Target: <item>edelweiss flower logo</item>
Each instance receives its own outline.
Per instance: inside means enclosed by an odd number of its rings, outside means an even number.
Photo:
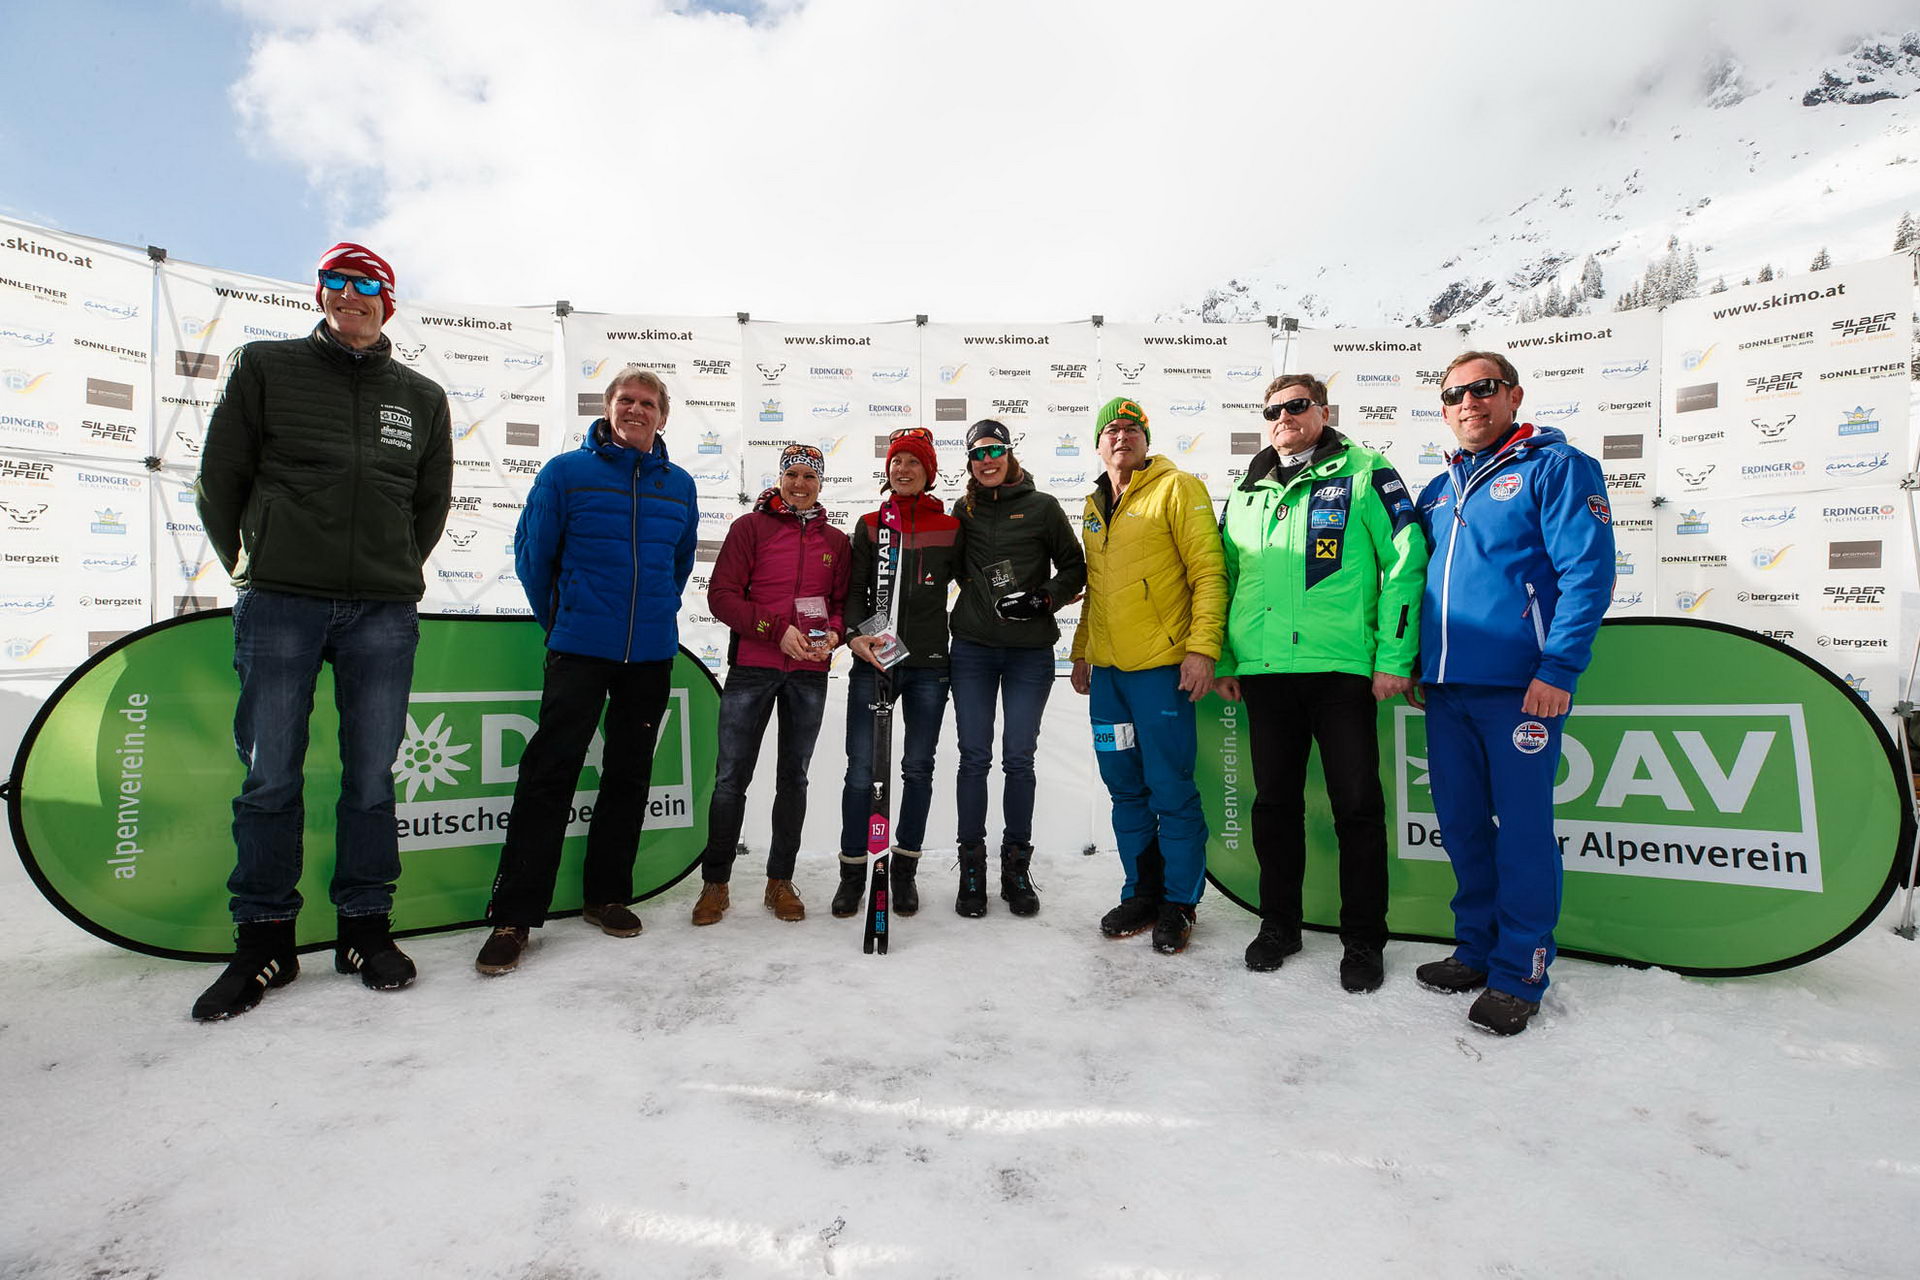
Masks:
[[[412,802],[423,785],[431,793],[439,783],[456,783],[455,771],[467,771],[471,766],[456,759],[470,749],[471,744],[450,745],[451,728],[444,723],[444,715],[436,716],[423,732],[409,714],[405,735],[392,769],[397,780],[404,781],[406,801]]]

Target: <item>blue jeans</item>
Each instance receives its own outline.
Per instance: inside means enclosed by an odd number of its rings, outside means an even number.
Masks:
[[[236,923],[295,919],[303,902],[297,887],[303,870],[304,765],[316,682],[323,660],[333,664],[342,766],[341,790],[336,806],[336,862],[329,895],[341,916],[389,913],[400,868],[394,807],[393,768],[408,719],[408,698],[419,631],[415,606],[410,602],[333,599],[251,590],[240,593],[233,610],[234,665],[241,682],[234,723],[235,745],[248,774],[233,804],[237,866],[228,883]]]
[[[1129,672],[1102,666],[1091,667],[1090,709],[1098,767],[1113,802],[1112,820],[1125,876],[1122,900],[1135,896],[1139,857],[1157,837],[1165,862],[1165,901],[1190,905],[1199,902],[1204,887],[1207,828],[1194,775],[1197,746],[1196,707],[1178,687],[1179,667],[1167,666]]]
[[[1553,935],[1561,909],[1563,860],[1555,829],[1552,793],[1560,758],[1565,716],[1540,718],[1521,712],[1525,689],[1441,683],[1425,685],[1427,746],[1435,811],[1458,887],[1452,901],[1459,943],[1454,954],[1464,964],[1489,973],[1488,987],[1535,1002],[1549,985],[1548,970],[1557,952]]]
[[[949,674],[938,668],[912,668],[901,665],[890,671],[892,694],[904,731],[898,822],[893,824],[893,844],[917,852],[922,850],[927,816],[931,803],[934,760],[947,702]],[[846,735],[847,766],[843,788],[840,852],[844,859],[865,859],[871,799],[874,718],[871,706],[877,695],[878,674],[872,665],[856,658],[849,676]]]
[[[702,877],[709,883],[728,883],[744,816],[746,792],[752,781],[766,727],[777,706],[779,712],[775,794],[767,874],[770,879],[792,879],[806,810],[809,763],[824,714],[827,674],[823,671],[783,671],[779,669],[736,665],[729,668],[718,711],[716,777],[708,812],[708,841],[702,855]]]
[[[1042,716],[1056,676],[1052,649],[985,646],[956,636],[951,641],[950,673],[959,752],[956,792],[959,841],[985,841],[988,806],[988,778],[992,765],[996,705],[1004,708],[1005,720],[1001,738],[1003,843],[1030,843],[1036,784],[1034,762]]]

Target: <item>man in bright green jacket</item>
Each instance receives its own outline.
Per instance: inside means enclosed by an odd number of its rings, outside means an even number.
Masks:
[[[1408,691],[1418,652],[1420,603],[1428,551],[1405,484],[1381,454],[1349,440],[1329,425],[1326,386],[1311,374],[1285,374],[1270,383],[1264,411],[1269,445],[1253,458],[1244,481],[1230,496],[1220,525],[1231,597],[1215,692],[1246,705],[1256,792],[1250,827],[1260,870],[1261,929],[1245,953],[1249,969],[1271,971],[1301,947],[1305,775],[1309,752],[1317,742],[1339,847],[1343,987],[1352,992],[1374,991],[1382,982],[1388,891],[1385,810],[1378,765],[1377,703]]]

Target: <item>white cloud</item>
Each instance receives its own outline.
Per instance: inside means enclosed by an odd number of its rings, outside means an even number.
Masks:
[[[541,302],[564,296],[582,308],[834,319],[1131,316],[1191,298],[1213,280],[1272,261],[1337,263],[1381,238],[1470,226],[1517,198],[1559,139],[1615,121],[1648,97],[1697,89],[1698,70],[1713,49],[1732,46],[1753,60],[1900,21],[1900,4],[1843,2],[1808,16],[1786,0],[1727,6],[1700,0],[1622,0],[1606,11],[1500,3],[1461,8],[1401,2],[1308,9],[1253,0],[925,0],[828,0],[760,6],[756,20],[646,0],[335,0],[326,6],[231,0],[257,28],[254,56],[235,102],[269,146],[304,163],[339,221],[396,261],[409,292],[451,300]]]

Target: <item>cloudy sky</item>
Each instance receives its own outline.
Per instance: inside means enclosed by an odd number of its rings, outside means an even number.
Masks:
[[[1705,61],[1729,50],[1759,69],[1867,31],[1912,25],[1910,3],[1844,0],[1805,14],[1799,0],[1619,0],[1603,12],[1506,3],[1303,5],[1241,0],[783,0],[686,5],[653,0],[171,0],[75,0],[11,12],[0,142],[0,213],[109,239],[165,245],[176,257],[304,279],[319,248],[346,234],[394,258],[406,292],[448,301],[541,302],[564,296],[582,308],[819,319],[1131,317],[1174,307],[1233,273],[1433,226],[1469,228],[1527,188],[1529,164],[1668,95],[1697,94]]]

